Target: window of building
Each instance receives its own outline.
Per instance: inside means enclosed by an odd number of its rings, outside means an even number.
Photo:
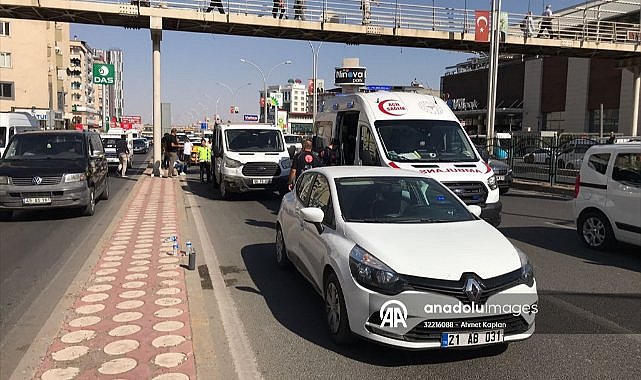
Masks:
[[[0,99],[9,99],[13,100],[14,98],[14,83],[12,82],[0,82]]]
[[[0,21],[0,36],[9,36],[10,34],[10,23],[7,21]]]
[[[0,67],[5,68],[11,68],[12,66],[11,57],[11,53],[5,52],[0,52]]]
[[[608,133],[611,131],[618,132],[618,123],[619,109],[604,109],[603,116],[603,129],[604,133]],[[589,128],[588,132],[592,133],[596,133],[600,132],[600,109],[589,110]]]

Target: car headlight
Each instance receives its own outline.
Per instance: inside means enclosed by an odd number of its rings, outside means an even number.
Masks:
[[[291,168],[291,160],[288,158],[284,158],[286,159],[281,160],[280,164],[282,168],[287,170]]]
[[[9,185],[11,181],[10,182],[10,177],[6,176],[0,176],[0,185]]]
[[[517,250],[521,264],[521,281],[529,287],[532,287],[534,283],[534,272],[533,267],[527,255],[518,249]]]
[[[63,182],[68,183],[74,182],[78,182],[86,180],[86,175],[83,173],[74,173],[70,174],[65,174],[63,178]]]
[[[242,164],[241,162],[227,157],[225,157],[224,160],[224,166],[228,168],[237,168],[241,166]]]
[[[497,188],[497,184],[495,175],[494,174],[490,176],[487,181],[488,187],[492,190],[498,189]]]
[[[397,273],[390,268],[360,246],[355,245],[350,253],[349,262],[350,270],[353,277],[361,286],[380,293],[390,295],[394,295],[399,293],[405,288],[405,281],[400,278]]]

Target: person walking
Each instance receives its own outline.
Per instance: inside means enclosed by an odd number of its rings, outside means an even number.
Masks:
[[[372,2],[376,5],[378,5],[378,1],[374,0],[361,0],[362,19],[362,23],[363,25],[367,25],[371,23],[371,10]]]
[[[162,160],[162,169],[167,169],[169,166],[169,156],[167,150],[166,152],[167,141],[169,137],[169,133],[165,133],[161,140]]]
[[[284,16],[286,11],[285,2],[284,0],[273,0],[273,6],[272,10],[273,18],[276,18],[279,12],[280,12],[280,16],[277,18],[282,19]]]
[[[298,178],[303,172],[312,168],[317,167],[323,166],[321,161],[317,155],[312,152],[312,142],[309,138],[303,141],[303,146],[301,151],[294,159],[291,167],[289,176],[288,187],[290,191],[293,189],[294,185]]]
[[[546,29],[547,30],[549,39],[553,37],[552,32],[552,20],[553,14],[551,8],[551,4],[547,4],[545,9],[542,14],[542,19],[540,29],[537,37],[542,39],[543,33]]]
[[[176,134],[177,132],[176,128],[172,128],[168,137],[167,140],[166,150],[169,156],[169,161],[167,177],[172,178],[174,175],[174,168],[175,164],[178,159],[178,151],[179,145]]]
[[[121,135],[120,139],[116,140],[116,153],[119,160],[119,164],[118,168],[120,172],[121,177],[125,178],[127,177],[126,173],[130,151],[125,138],[125,135]]]
[[[201,183],[205,183],[205,174],[207,179],[207,183],[211,183],[211,149],[206,141],[203,137],[201,144],[198,148],[198,156],[200,167],[200,179]]]
[[[304,13],[305,5],[305,1],[303,0],[295,0],[294,7],[294,14],[295,12],[294,20],[298,20],[305,21]]]
[[[209,6],[206,11],[207,13],[212,11],[214,7],[218,7],[217,8],[220,14],[225,14],[224,8],[222,4],[222,0],[211,0]]]
[[[529,38],[533,37],[534,33],[534,25],[533,16],[531,11],[528,11],[528,13],[525,18],[524,20],[525,24],[525,28],[524,32],[525,34],[525,38]]]

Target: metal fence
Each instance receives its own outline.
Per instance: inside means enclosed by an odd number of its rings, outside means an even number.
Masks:
[[[240,15],[294,19],[306,21],[377,26],[381,27],[466,33],[475,33],[475,10],[427,5],[424,1],[411,2],[362,0],[285,0],[283,11],[279,6],[279,1],[265,0],[99,0],[87,0],[95,2],[115,4],[131,4],[141,7],[149,7],[193,10],[199,12],[211,12]],[[525,14],[512,13],[500,21],[501,28],[505,36],[522,37],[526,40],[537,37],[576,41],[599,41],[626,44],[641,44],[641,26],[637,23],[614,22],[600,20],[590,13],[585,11],[583,17],[569,16],[553,17],[549,28],[543,36],[542,32],[542,16],[532,16],[533,29],[531,36],[524,26]]]
[[[624,141],[633,138],[617,135],[612,140],[609,136],[601,137],[597,134],[583,133],[579,134],[567,133],[546,137],[536,133],[512,133],[511,138],[497,138],[491,139],[473,138],[474,142],[483,149],[487,150],[492,158],[508,164],[512,169],[513,177],[524,179],[547,182],[553,185],[557,183],[564,184],[574,184],[577,175],[586,152],[589,147],[596,144],[610,143],[616,141]]]

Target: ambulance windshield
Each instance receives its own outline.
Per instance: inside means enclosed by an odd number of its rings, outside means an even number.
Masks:
[[[456,122],[437,120],[380,120],[375,122],[375,126],[389,160],[403,162],[476,162],[478,159],[463,129]]]

